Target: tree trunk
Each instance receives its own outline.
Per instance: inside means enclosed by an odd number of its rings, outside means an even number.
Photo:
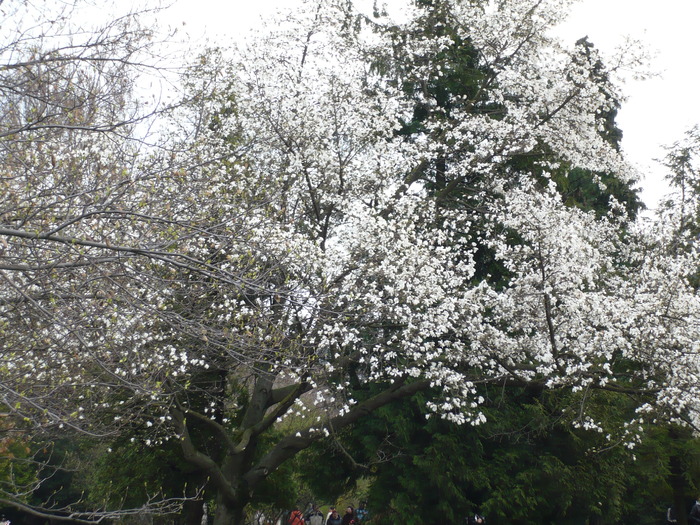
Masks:
[[[242,504],[235,505],[227,501],[219,495],[217,499],[216,507],[214,511],[213,525],[244,525],[244,505]]]
[[[181,515],[183,525],[202,525],[203,509],[203,500],[189,500],[184,502]]]
[[[684,496],[685,488],[685,482],[683,478],[683,468],[680,456],[673,454],[670,459],[670,468],[671,472],[670,477],[670,483],[673,493],[673,505],[676,512],[677,521],[678,525],[687,525],[687,515],[688,513],[685,506],[685,500]],[[676,438],[676,436],[672,434],[672,437]]]

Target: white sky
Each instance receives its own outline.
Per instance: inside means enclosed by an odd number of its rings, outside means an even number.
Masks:
[[[697,95],[700,85],[700,41],[697,37],[700,20],[700,0],[690,0],[582,0],[573,9],[569,20],[561,29],[560,36],[569,39],[586,35],[601,51],[612,51],[626,35],[644,42],[655,56],[652,67],[660,76],[642,81],[629,82],[622,88],[628,97],[618,116],[618,123],[623,131],[623,147],[628,156],[646,176],[642,182],[644,201],[651,207],[668,191],[663,180],[663,170],[653,159],[665,156],[661,145],[668,145],[681,138],[682,134],[695,124],[700,124],[700,100]]]
[[[629,159],[638,166],[642,175],[643,199],[652,209],[659,198],[668,191],[663,180],[663,169],[653,160],[664,155],[661,145],[667,145],[679,139],[684,132],[696,123],[700,124],[700,103],[697,92],[700,87],[700,39],[696,38],[700,19],[700,0],[665,0],[662,5],[658,0],[580,0],[572,9],[570,19],[556,32],[567,43],[572,43],[585,35],[603,54],[611,54],[628,37],[645,42],[650,52],[656,56],[651,67],[660,76],[642,81],[628,81],[622,88],[628,98],[618,116],[618,123],[623,131],[623,147]],[[194,38],[205,37],[214,42],[221,40],[226,43],[232,38],[239,38],[256,25],[261,16],[267,16],[277,8],[291,5],[298,0],[177,0],[169,14],[174,24],[185,23],[185,30]],[[360,0],[371,6],[371,0]]]

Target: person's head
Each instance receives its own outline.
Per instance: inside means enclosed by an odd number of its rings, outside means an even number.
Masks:
[[[352,506],[348,506],[346,509],[346,514],[353,514],[354,512],[354,508]]]

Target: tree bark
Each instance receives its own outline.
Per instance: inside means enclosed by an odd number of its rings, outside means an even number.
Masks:
[[[685,483],[683,477],[683,472],[681,458],[675,454],[670,457],[670,468],[671,472],[669,481],[673,492],[673,505],[676,512],[677,521],[678,525],[688,525],[687,518],[688,513],[685,507],[685,500],[684,495]],[[671,437],[675,439],[675,435]]]
[[[216,507],[213,511],[213,525],[243,525],[246,505],[258,485],[283,463],[324,436],[322,432],[314,431],[311,427],[280,439],[257,463],[253,464],[259,435],[270,427],[279,414],[285,412],[298,397],[310,388],[304,381],[293,388],[272,390],[272,381],[262,378],[255,386],[241,426],[243,430],[236,440],[221,435],[226,449],[221,459],[217,460],[197,448],[189,435],[188,420],[205,424],[223,433],[223,427],[214,422],[208,421],[196,412],[178,407],[170,410],[178,430],[184,459],[209,478],[211,488],[216,492]],[[351,408],[343,414],[336,415],[327,422],[329,428],[335,431],[347,426],[377,409],[399,399],[410,396],[429,387],[430,381],[422,380],[406,384],[399,380],[382,392]]]
[[[217,498],[217,502],[214,514],[213,525],[244,525],[244,505],[232,505],[219,495]]]
[[[684,477],[684,468],[681,448],[683,441],[689,436],[683,436],[684,432],[672,425],[669,429],[669,437],[671,440],[671,450],[673,451],[669,459],[669,466],[670,472],[668,481],[672,491],[672,504],[675,510],[678,525],[688,525],[688,509],[686,508],[685,495],[686,483]]]
[[[185,525],[201,525],[204,511],[203,506],[204,502],[201,500],[189,500],[184,503],[181,515],[182,517],[182,523]]]

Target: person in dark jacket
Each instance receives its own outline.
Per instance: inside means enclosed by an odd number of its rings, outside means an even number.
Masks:
[[[669,525],[675,525],[677,522],[677,517],[674,506],[670,506],[667,510],[666,515],[666,524]]]
[[[328,517],[326,521],[326,525],[342,525],[342,521],[343,519],[339,514],[335,508],[333,508],[331,513],[329,517]]]
[[[344,515],[343,516],[342,521],[342,525],[356,525],[357,523],[356,517],[355,514],[354,509],[352,506],[348,506]]]
[[[700,525],[700,497],[699,495],[690,512],[688,519],[689,525]]]

